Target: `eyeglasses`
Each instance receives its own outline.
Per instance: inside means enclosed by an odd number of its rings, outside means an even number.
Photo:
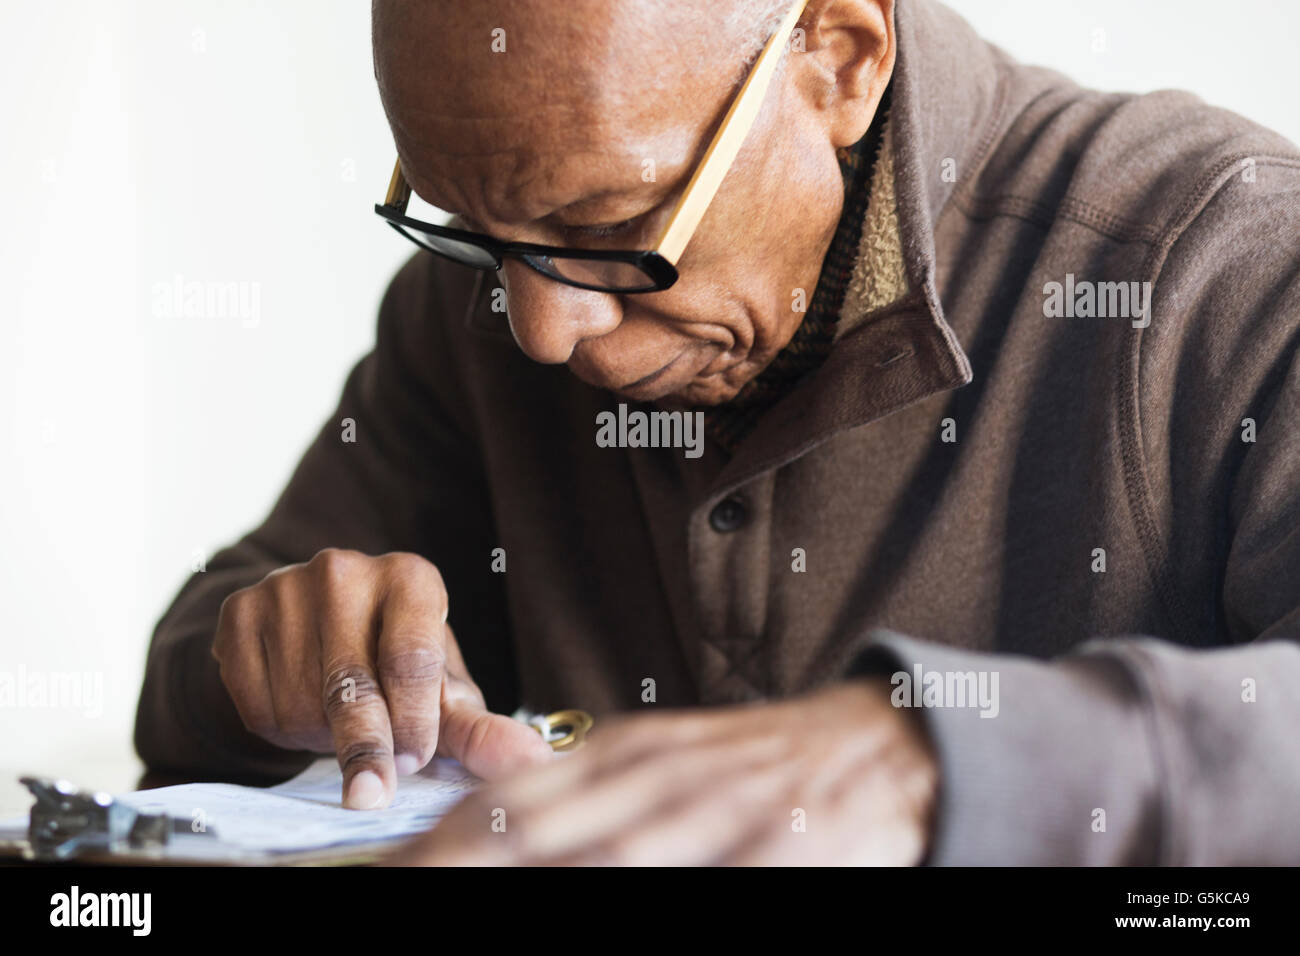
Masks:
[[[471,268],[500,270],[506,258],[518,259],[546,277],[577,288],[609,293],[647,293],[668,289],[679,279],[677,264],[731,166],[757,116],[782,51],[808,0],[796,0],[775,33],[766,43],[671,214],[652,251],[593,250],[535,244],[502,242],[484,234],[424,222],[405,216],[412,191],[403,174],[400,161],[396,164],[384,203],[374,210],[400,233],[431,252]]]

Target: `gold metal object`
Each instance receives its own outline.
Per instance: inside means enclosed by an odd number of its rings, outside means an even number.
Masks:
[[[578,749],[584,743],[586,735],[594,724],[594,718],[583,710],[567,709],[558,711],[542,716],[530,725],[536,729],[556,752],[566,752]]]

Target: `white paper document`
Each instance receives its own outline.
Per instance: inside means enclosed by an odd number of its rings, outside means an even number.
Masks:
[[[454,760],[436,758],[418,775],[399,778],[394,800],[388,809],[368,811],[348,810],[341,805],[342,777],[336,759],[323,757],[290,781],[265,789],[223,784],[189,784],[127,794],[119,799],[146,813],[161,813],[191,821],[191,830],[201,827],[215,831],[217,841],[228,849],[277,854],[354,844],[387,842],[428,830],[477,784],[477,779]]]
[[[344,809],[341,802],[342,775],[335,758],[321,758],[290,781],[268,788],[209,783],[186,784],[118,795],[116,799],[147,814],[164,813],[189,825],[189,831],[174,835],[160,856],[215,862],[273,862],[285,856],[335,848],[392,843],[429,829],[480,782],[456,761],[437,757],[417,775],[399,778],[394,800],[388,809],[365,811]]]

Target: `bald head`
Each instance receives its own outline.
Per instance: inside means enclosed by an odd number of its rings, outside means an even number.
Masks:
[[[539,177],[565,179],[564,166],[588,168],[593,177],[586,191],[597,193],[640,183],[645,158],[659,165],[690,162],[702,127],[717,120],[715,107],[723,103],[788,6],[789,0],[738,0],[722,18],[687,0],[479,0],[376,0],[373,6],[376,77],[400,151],[414,169],[429,170],[426,182],[418,171],[412,184],[430,200],[471,215],[469,197],[456,194],[457,171],[447,168],[471,156],[475,165],[490,164],[494,186],[479,212],[499,225],[525,221],[584,196],[530,194]],[[421,163],[434,150],[443,162]]]
[[[478,47],[493,39],[493,52],[516,54],[498,65],[542,77],[571,75],[594,79],[594,89],[609,84],[617,88],[639,80],[643,90],[671,94],[673,88],[664,84],[683,77],[686,72],[714,72],[720,82],[730,81],[753,60],[789,8],[793,0],[724,0],[705,5],[695,0],[532,0],[524,5],[513,0],[373,0],[372,13],[376,74],[383,88],[392,73],[385,67],[424,67],[446,83],[455,79],[451,67],[481,65]]]

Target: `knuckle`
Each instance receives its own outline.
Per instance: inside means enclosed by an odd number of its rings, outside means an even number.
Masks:
[[[340,745],[337,750],[337,756],[342,770],[345,774],[361,766],[365,766],[393,758],[392,748],[377,737],[364,736],[349,741]]]
[[[440,721],[438,744],[450,752],[462,755],[472,753],[486,738],[487,729],[484,721],[481,717],[468,720]]]
[[[376,678],[367,666],[357,663],[345,663],[329,667],[326,672],[323,693],[323,705],[327,718],[332,721],[347,712],[347,708],[384,699]]]
[[[307,564],[307,569],[328,587],[341,586],[350,582],[363,572],[369,559],[359,552],[346,549],[332,548],[325,548],[315,554]]]
[[[395,635],[394,649],[381,649],[378,664],[381,680],[387,685],[426,684],[438,681],[445,671],[446,657],[442,647],[430,642],[428,636]]]
[[[487,713],[477,717],[472,721],[467,733],[463,752],[472,753],[480,751],[488,743],[493,732],[494,725]]]
[[[233,592],[224,599],[219,610],[214,650],[226,651],[228,642],[236,642],[257,632],[260,603],[254,586],[243,588]]]
[[[255,614],[265,630],[265,622],[279,622],[285,619],[286,614],[300,607],[303,602],[303,565],[297,564],[279,568],[269,573],[259,582],[250,589],[251,602],[255,607]]]
[[[379,559],[389,574],[396,578],[416,583],[422,587],[435,589],[439,593],[445,593],[444,583],[440,572],[436,566],[422,556],[411,552],[389,552]]]
[[[280,607],[290,601],[299,589],[300,572],[301,564],[278,569],[265,577],[258,587],[276,607]]]
[[[422,766],[435,756],[437,742],[432,723],[423,725],[406,722],[392,725],[392,734],[395,748],[400,751],[415,756]],[[431,722],[437,714],[431,712],[428,716]]]
[[[399,551],[385,552],[378,560],[387,568],[392,571],[406,573],[424,573],[425,569],[435,569],[431,562],[420,555],[413,552]]]

